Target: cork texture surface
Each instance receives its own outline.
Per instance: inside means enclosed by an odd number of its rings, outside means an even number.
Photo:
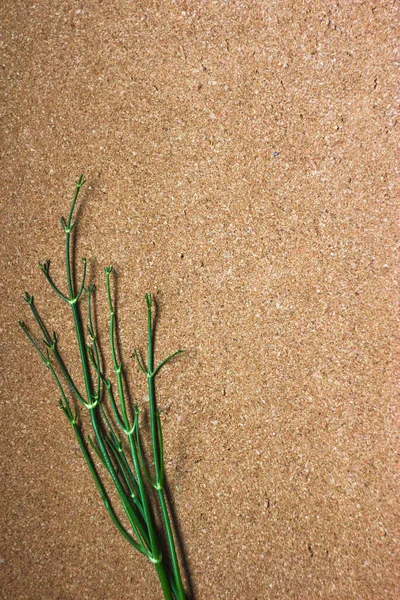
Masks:
[[[394,600],[400,597],[398,570],[399,505],[398,456],[398,173],[396,169],[399,17],[395,1],[123,1],[15,0],[1,5],[2,175],[1,218],[1,529],[0,596],[6,600],[156,600],[162,597],[153,566],[127,544],[111,523],[84,462],[73,433],[59,407],[57,388],[17,325],[21,317],[33,328],[22,293],[32,293],[47,325],[59,333],[60,347],[79,380],[78,356],[69,309],[50,291],[36,263],[50,257],[52,275],[64,291],[62,215],[67,216],[76,178],[84,172],[87,182],[80,197],[75,256],[79,273],[81,256],[87,257],[89,280],[97,282],[96,315],[106,363],[110,365],[104,267],[113,263],[121,349],[134,400],[146,408],[146,389],[133,357],[133,348],[146,349],[146,292],[154,293],[158,308],[156,355],[160,359],[181,346],[187,352],[169,364],[159,376],[158,399],[164,430],[167,477],[183,551],[189,596],[193,600]]]

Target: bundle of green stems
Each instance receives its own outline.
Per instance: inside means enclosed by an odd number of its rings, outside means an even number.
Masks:
[[[166,500],[163,440],[160,413],[156,405],[155,388],[156,377],[163,365],[183,351],[179,350],[154,366],[154,327],[152,311],[153,301],[151,294],[146,294],[148,347],[146,366],[135,349],[134,355],[140,368],[147,380],[149,407],[149,433],[152,459],[149,466],[143,448],[138,404],[130,409],[123,369],[116,346],[116,320],[110,281],[112,267],[104,268],[109,311],[109,338],[115,385],[105,374],[93,317],[93,303],[94,285],[85,286],[87,266],[84,258],[82,282],[76,286],[71,246],[76,221],[73,217],[80,190],[85,182],[82,175],[78,180],[68,218],[60,218],[65,237],[65,258],[67,293],[61,292],[49,274],[50,261],[38,264],[52,289],[71,309],[84,383],[84,392],[80,391],[59,351],[56,332],[50,334],[35,305],[33,297],[26,292],[24,298],[28,304],[42,340],[33,335],[24,322],[20,320],[20,326],[55,380],[60,396],[59,404],[74,432],[83,455],[106,509],[116,527],[130,545],[144,555],[155,567],[165,600],[186,600],[171,522]],[[94,460],[95,455],[112,481],[126,518],[126,525],[118,516],[110,500]],[[86,437],[78,406],[88,410],[92,433]],[[83,327],[83,313],[81,304],[84,300],[86,304],[87,327]],[[159,531],[155,517],[159,514],[163,531]]]

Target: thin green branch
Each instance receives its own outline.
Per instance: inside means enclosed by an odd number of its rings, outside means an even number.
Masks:
[[[26,292],[25,293],[24,298],[27,303],[28,304],[32,314],[44,337],[44,341],[47,347],[49,347],[53,354],[72,392],[79,401],[84,405],[84,401],[83,397],[78,390],[57,348],[57,337],[54,331],[51,338],[36,308],[33,297]]]
[[[161,559],[161,553],[153,522],[145,489],[143,483],[140,468],[140,463],[136,447],[134,441],[134,433],[137,426],[137,418],[135,416],[132,426],[130,426],[126,407],[122,371],[122,362],[118,362],[115,344],[115,313],[111,294],[110,275],[112,271],[112,266],[105,267],[107,297],[109,306],[110,324],[110,331],[109,335],[110,341],[110,346],[114,371],[117,379],[118,393],[122,415],[122,419],[125,426],[124,431],[128,438],[132,459],[136,473],[140,496],[148,527],[150,540],[153,553],[153,561],[157,564]],[[110,400],[117,418],[118,413],[113,397],[110,394]]]
[[[82,258],[83,266],[84,264],[83,271],[83,272],[81,284],[79,291],[77,295],[73,300],[73,302],[78,302],[85,288],[85,284],[87,269],[87,260],[86,258]]]
[[[136,349],[134,353],[140,369],[146,375],[149,393],[150,425],[155,477],[154,482],[149,475],[143,454],[139,429],[139,408],[135,405],[132,426],[129,419],[123,374],[123,364],[117,359],[116,340],[116,318],[111,293],[110,277],[111,267],[106,268],[106,284],[110,321],[109,335],[113,366],[118,388],[118,407],[110,381],[103,372],[98,341],[94,327],[92,313],[92,295],[95,286],[86,286],[87,260],[83,259],[83,273],[80,285],[75,289],[74,267],[71,257],[71,239],[76,223],[73,217],[80,191],[85,182],[81,175],[75,185],[75,191],[67,219],[61,216],[61,223],[65,236],[65,263],[68,295],[62,293],[49,274],[50,260],[39,265],[53,291],[71,307],[82,371],[85,393],[79,392],[57,347],[57,335],[49,333],[34,304],[33,297],[26,293],[25,297],[35,321],[43,336],[44,350],[21,320],[20,326],[44,364],[51,372],[61,396],[59,401],[60,407],[73,429],[84,457],[106,509],[117,528],[127,541],[154,564],[166,600],[181,600],[185,598],[163,487],[165,478],[163,441],[160,414],[156,406],[155,391],[155,377],[163,366],[183,350],[178,350],[159,363],[154,370],[152,318],[152,296],[146,293],[146,301],[148,316],[148,351],[147,370]],[[63,381],[67,384],[73,396],[88,409],[93,435],[88,438],[90,445],[112,480],[133,533],[128,532],[116,515],[83,437],[76,404],[72,406],[67,396]],[[144,484],[144,476],[156,490],[166,531],[173,570],[172,574],[167,572],[163,558],[148,495],[148,489]],[[128,438],[131,463],[125,454],[121,438],[117,436],[103,405],[104,398],[108,399],[117,425]],[[85,290],[88,295],[88,332],[83,328],[79,303]],[[90,336],[91,344],[87,340],[86,333]],[[64,377],[62,381],[58,372]]]
[[[165,479],[164,458],[164,449],[162,429],[161,421],[160,416],[160,411],[156,410],[157,427],[158,441],[159,446],[160,464],[160,481],[159,483],[161,488],[163,488]]]
[[[143,364],[140,359],[139,355],[136,349],[134,349],[134,355],[138,364],[139,367],[143,373],[147,376],[147,371],[143,365]]]
[[[72,227],[76,224],[71,225],[72,218],[75,207],[78,197],[80,190],[82,187],[86,182],[84,179],[83,175],[81,175],[76,183],[76,189],[75,193],[70,210],[67,225],[67,226],[72,232]]]
[[[108,429],[109,434],[106,442],[114,444],[114,448],[118,450],[118,454],[124,466],[125,472],[130,481],[127,483],[128,487],[134,487],[134,501],[139,510],[144,518],[145,516],[143,507],[141,503],[140,497],[139,486],[126,457],[122,444],[121,439],[117,438],[117,437],[111,424],[101,403],[99,405],[104,420]]]
[[[90,349],[88,343],[87,345],[89,357],[94,365],[96,372],[97,379],[97,383],[95,397],[100,401],[101,387],[102,378],[101,375],[101,364],[99,351],[98,346],[97,338],[95,334],[93,323],[92,314],[92,304],[91,299],[95,289],[94,285],[90,286],[86,289],[88,301],[88,329],[89,335],[92,341],[93,349]],[[93,355],[91,352],[93,350]]]
[[[106,493],[103,485],[98,475],[90,455],[87,450],[81,433],[76,424],[71,423],[75,434],[84,457],[96,486],[102,499],[106,509],[116,527],[126,540],[136,549],[141,553],[148,557],[148,552],[142,544],[135,541],[133,537],[128,533],[119,520],[114,511]],[[92,441],[91,443],[93,448]]]
[[[49,361],[39,347],[37,343],[28,329],[25,323],[26,322],[19,320],[19,324],[22,330],[36,351],[39,355],[46,367],[50,366],[48,365]]]
[[[136,535],[147,548],[150,548],[150,541],[148,533],[146,530],[146,522],[144,517],[144,513],[140,501],[138,501],[138,497],[130,482],[129,475],[126,469],[120,453],[120,449],[113,444],[109,437],[105,437],[106,441],[113,455],[115,460],[119,467],[123,478],[129,490],[129,495],[133,503],[131,503],[133,510],[138,510],[140,514],[136,514],[136,518],[132,526],[133,526]]]
[[[49,274],[50,261],[48,260],[47,260],[43,263],[39,262],[38,264],[46,279],[47,280],[51,287],[60,298],[64,301],[68,303],[70,301],[58,288],[54,283]]]
[[[167,361],[163,361],[155,371],[153,367],[154,361],[153,331],[152,312],[152,295],[147,293],[145,297],[147,309],[148,352],[148,371],[147,378],[149,399],[150,417],[150,424],[156,487],[158,497],[160,505],[169,548],[177,593],[178,600],[185,600],[185,595],[179,565],[171,523],[167,508],[163,486],[165,477],[164,473],[163,440],[159,413],[156,406],[155,389],[155,373]]]
[[[176,356],[184,352],[184,350],[180,349],[179,350],[173,353],[165,359],[162,361],[160,363],[156,368],[152,374],[152,376],[155,376],[159,371],[162,367],[164,365],[170,360]]]
[[[112,271],[112,266],[105,267],[107,298],[109,307],[110,325],[109,340],[114,371],[117,381],[118,396],[122,414],[123,425],[126,435],[130,435],[133,431],[134,425],[130,425],[127,412],[122,372],[123,368],[122,362],[118,362],[115,341],[115,313],[111,294],[110,275]]]
[[[144,455],[141,444],[139,428],[138,426],[136,429],[136,444],[140,461],[141,467],[146,478],[149,484],[155,489],[157,489],[157,483],[153,481],[148,471]],[[136,413],[136,418],[138,418],[139,412],[138,409]]]
[[[90,378],[89,356],[81,323],[80,315],[78,311],[78,303],[71,301],[75,298],[72,271],[70,251],[71,222],[74,209],[79,192],[84,182],[81,176],[76,185],[76,189],[67,224],[65,231],[65,247],[66,273],[71,306],[79,351],[87,400],[86,406],[89,410],[91,422],[99,449],[104,459],[126,514],[133,528],[136,515],[132,511],[129,501],[112,463],[103,438],[97,410],[98,406],[98,399],[92,401],[95,396],[93,392],[91,377]],[[152,539],[150,558],[154,556],[154,551],[157,547],[155,539]]]

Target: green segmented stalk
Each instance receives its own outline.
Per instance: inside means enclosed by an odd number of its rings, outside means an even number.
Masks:
[[[106,268],[106,288],[110,319],[109,339],[114,373],[117,384],[117,397],[113,394],[112,384],[103,371],[99,345],[93,322],[92,311],[92,297],[94,285],[86,287],[87,263],[83,258],[83,272],[80,285],[75,288],[71,251],[71,236],[76,224],[72,219],[80,191],[85,182],[82,175],[78,180],[67,220],[60,218],[65,237],[65,263],[68,294],[63,293],[53,281],[50,275],[50,260],[38,264],[53,291],[71,308],[84,383],[84,393],[79,390],[58,348],[56,333],[50,334],[37,310],[32,296],[25,292],[25,299],[42,336],[41,342],[37,340],[21,320],[20,326],[46,367],[51,372],[61,396],[59,404],[72,428],[102,501],[114,524],[129,544],[149,559],[154,564],[165,600],[186,600],[182,582],[172,529],[164,494],[164,453],[160,414],[156,407],[155,392],[155,376],[166,362],[183,351],[179,350],[166,358],[154,370],[153,328],[151,311],[152,299],[151,294],[146,294],[148,343],[148,364],[146,370],[135,349],[135,357],[148,382],[151,440],[155,481],[150,477],[140,445],[139,420],[139,410],[137,404],[133,408],[133,422],[130,423],[124,385],[122,362],[118,361],[115,340],[116,323],[110,284],[111,267]],[[77,407],[73,409],[61,379],[72,396],[72,402],[88,409],[93,435],[88,437],[89,445],[112,480],[131,530],[127,529],[116,515],[90,453],[84,437]],[[168,572],[161,548],[148,489],[144,482],[144,476],[156,491],[167,541],[173,572]],[[80,302],[86,292],[89,343],[82,325]],[[114,421],[126,439],[130,457],[126,454],[122,440],[116,435]],[[104,403],[108,399],[113,419],[108,416]]]
[[[106,275],[106,285],[110,316],[110,345],[114,370],[117,380],[119,399],[125,427],[124,431],[128,438],[132,459],[137,477],[139,492],[148,526],[152,556],[151,560],[157,564],[161,562],[162,558],[159,543],[157,539],[151,516],[145,488],[143,482],[137,450],[134,441],[134,433],[135,427],[130,427],[126,409],[126,405],[125,398],[122,375],[122,363],[118,363],[115,346],[115,312],[113,306],[111,295],[110,280],[111,267],[106,267],[105,271]],[[134,425],[139,422],[135,418]]]
[[[164,489],[164,484],[165,474],[164,470],[163,441],[159,412],[156,407],[155,392],[155,376],[163,365],[169,360],[183,351],[179,350],[165,359],[154,369],[153,327],[152,320],[152,298],[150,294],[146,294],[147,315],[148,327],[148,371],[147,376],[150,412],[150,422],[155,474],[155,486],[162,513],[163,520],[166,533],[178,596],[179,600],[184,600],[185,596],[174,539],[173,533],[165,498]]]

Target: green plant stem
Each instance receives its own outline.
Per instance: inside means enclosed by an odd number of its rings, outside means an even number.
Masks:
[[[94,433],[99,448],[122,503],[123,507],[131,525],[138,539],[146,554],[150,557],[143,538],[137,525],[137,517],[132,508],[115,470],[102,437],[101,428],[98,418],[97,406],[98,398],[93,402],[94,398],[91,381],[87,347],[85,343],[77,302],[80,296],[75,296],[71,265],[70,248],[70,239],[73,226],[71,223],[73,212],[80,189],[82,185],[82,177],[77,184],[74,198],[67,223],[64,229],[66,237],[65,249],[66,265],[66,271],[69,294],[69,303],[71,307],[80,356],[87,399],[87,404]],[[151,550],[153,556],[153,548]]]
[[[160,563],[155,563],[155,568],[166,600],[175,600],[172,592],[170,582],[166,571],[164,566],[162,562],[158,562]]]
[[[104,442],[98,417],[97,407],[98,399],[93,402],[94,396],[91,387],[90,373],[89,369],[87,348],[85,343],[80,319],[77,304],[70,302],[71,306],[80,355],[87,398],[90,417],[95,437],[107,469],[110,474],[130,523],[139,541],[140,546],[144,549],[144,553],[148,555],[145,540],[140,533],[140,528],[137,517],[133,511],[125,492],[120,482],[111,460]],[[67,260],[67,275],[70,294],[73,299],[73,289],[70,265],[69,242],[70,233],[67,232],[66,254]]]
[[[76,424],[71,422],[72,426],[80,447],[96,486],[102,499],[106,509],[116,527],[127,541],[140,552],[146,556],[148,556],[142,545],[138,544],[129,534],[122,525],[116,516],[101,482],[98,476],[92,460],[87,450],[80,432]]]
[[[145,554],[151,559],[145,540],[140,533],[140,525],[138,525],[138,519],[131,506],[125,492],[122,487],[108,453],[102,437],[99,424],[97,420],[97,415],[94,409],[90,409],[90,416],[92,425],[99,448],[105,462],[107,470],[110,474],[130,523],[139,541],[145,550]]]
[[[67,220],[61,217],[61,224],[65,234],[65,257],[68,294],[63,294],[53,282],[49,273],[49,260],[39,265],[48,283],[58,296],[71,307],[85,390],[79,391],[57,347],[57,337],[55,333],[50,335],[33,303],[33,297],[26,293],[25,299],[43,336],[45,352],[21,320],[21,327],[47,368],[51,371],[61,395],[60,406],[72,427],[85,460],[104,505],[117,529],[130,544],[153,563],[158,576],[165,600],[186,600],[164,490],[164,467],[163,444],[160,416],[156,406],[155,389],[155,376],[164,364],[182,351],[178,351],[169,356],[154,369],[154,355],[151,307],[152,299],[150,294],[146,294],[148,314],[148,363],[146,371],[135,350],[135,355],[141,369],[146,375],[148,384],[151,438],[155,476],[155,481],[150,478],[140,446],[139,425],[139,408],[135,406],[132,426],[130,425],[125,395],[122,362],[118,361],[115,338],[116,321],[111,294],[110,279],[111,267],[106,267],[106,284],[110,315],[110,345],[118,392],[115,399],[110,380],[102,372],[101,357],[93,324],[91,308],[91,295],[95,286],[85,287],[87,268],[86,259],[82,259],[84,266],[80,285],[75,286],[73,265],[71,258],[71,236],[76,224],[72,220],[81,187],[85,183],[82,175],[77,182],[74,196]],[[113,482],[132,531],[127,529],[118,518],[110,501],[87,446],[77,419],[78,409],[72,410],[63,386],[67,385],[77,401],[88,409],[95,440],[89,436],[90,445]],[[148,489],[144,483],[143,474],[147,477],[152,487],[156,490],[166,533],[173,572],[166,569],[148,495]],[[81,317],[80,302],[84,291],[88,297],[88,333],[92,343],[87,343]],[[108,398],[115,417],[116,425],[110,422],[102,404],[104,395]],[[125,454],[121,439],[113,430],[117,425],[123,431],[129,444],[130,455]],[[64,378],[62,383],[52,363],[53,356]]]
[[[163,447],[161,427],[161,422],[157,411],[155,395],[154,349],[153,344],[152,303],[152,298],[150,294],[146,294],[148,335],[148,371],[147,375],[149,402],[151,434],[155,475],[155,485],[162,513],[172,565],[176,587],[178,600],[185,600],[185,596],[174,539],[171,523],[166,503],[164,491],[164,470]]]
[[[156,534],[144,485],[141,472],[139,459],[134,441],[134,428],[129,428],[129,425],[125,402],[122,375],[122,364],[118,363],[115,345],[115,334],[114,330],[115,324],[115,313],[113,306],[111,294],[110,279],[111,267],[105,269],[106,275],[106,284],[110,315],[110,346],[114,368],[117,378],[118,390],[122,413],[125,425],[132,458],[137,478],[139,493],[144,511],[146,521],[148,528],[153,559],[158,564],[162,559],[160,547]]]

